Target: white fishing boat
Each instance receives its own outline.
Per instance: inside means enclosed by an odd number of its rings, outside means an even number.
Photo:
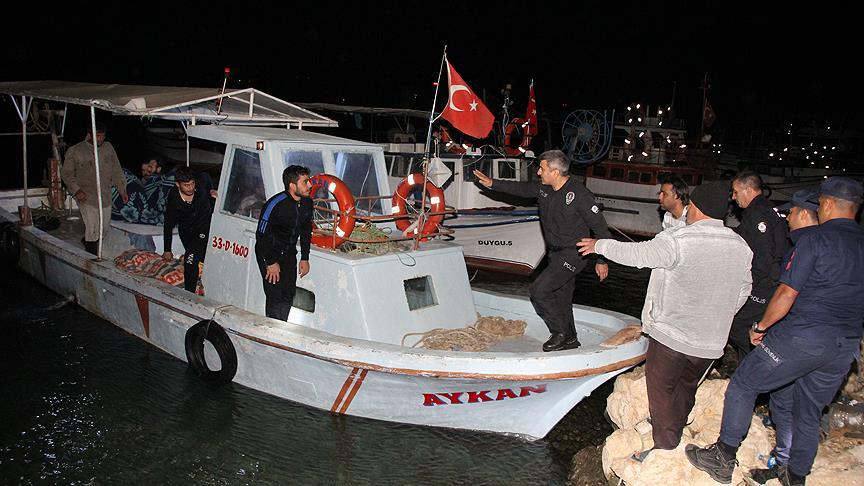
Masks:
[[[572,306],[582,348],[547,354],[539,350],[549,333],[527,299],[470,289],[461,246],[437,239],[417,238],[403,242],[385,241],[392,248],[384,254],[351,253],[312,246],[309,274],[298,281],[298,293],[287,322],[264,317],[264,293],[254,257],[256,219],[254,202],[282,191],[281,172],[286,165],[299,163],[322,175],[314,178],[316,185],[333,193],[338,203],[319,202],[334,217],[333,227],[350,231],[344,224],[352,215],[393,231],[390,189],[381,146],[284,127],[298,124],[298,118],[315,120],[313,114],[274,115],[272,105],[265,116],[281,119],[282,128],[221,125],[188,125],[188,136],[226,146],[203,276],[204,296],[121,270],[109,257],[129,247],[113,227],[99,259],[81,249],[75,220],[64,219],[60,228],[49,232],[18,223],[20,215],[0,209],[4,243],[17,233],[16,258],[21,269],[53,290],[146,342],[188,363],[202,378],[213,384],[232,382],[330,412],[397,422],[542,437],[576,404],[604,382],[643,360],[648,345],[633,317],[595,308]],[[433,329],[463,329],[475,323],[478,315],[525,321],[524,334],[497,341],[483,351],[436,350],[413,346]],[[25,83],[0,84],[0,92],[19,96],[23,123],[26,127],[26,107],[34,97],[91,106],[122,113],[128,93],[108,99],[81,85],[73,96],[60,85],[35,89]],[[222,122],[254,123],[255,101],[243,96],[249,113],[221,113]],[[205,120],[212,100],[186,104],[199,120]],[[349,194],[364,198],[365,204],[346,206]],[[158,109],[155,100],[139,92],[149,110]],[[125,225],[123,231],[137,233],[135,226]],[[339,232],[318,239],[325,244]],[[33,203],[25,194],[19,204]],[[255,100],[267,96],[255,91]]]
[[[431,158],[430,179],[443,189],[445,200],[456,211],[445,218],[443,225],[454,232],[450,237],[453,242],[463,247],[466,264],[471,268],[525,276],[530,275],[545,256],[545,245],[535,201],[488,190],[478,184],[472,170],[477,169],[496,179],[514,181],[527,181],[536,180],[537,163],[533,158],[484,155],[442,153]],[[385,149],[385,159],[390,182],[395,185],[412,173],[421,171],[426,155],[423,144],[391,144],[381,144]]]

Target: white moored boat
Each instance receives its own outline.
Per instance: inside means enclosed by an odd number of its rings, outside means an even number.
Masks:
[[[443,189],[447,204],[455,209],[455,214],[448,215],[443,224],[447,228],[453,230],[452,241],[463,247],[466,264],[472,268],[525,276],[529,275],[540,265],[546,250],[535,201],[487,190],[478,184],[472,170],[477,169],[496,179],[514,181],[531,181],[537,165],[531,158],[484,155],[453,154],[447,153],[433,157],[433,165],[444,171],[437,182]],[[385,158],[390,184],[396,184],[409,174],[421,170],[426,155],[423,144],[391,144],[382,144],[385,149]]]
[[[52,233],[30,226],[12,226],[19,216],[0,209],[5,241],[13,230],[20,234],[19,267],[60,295],[71,296],[83,307],[192,366],[201,377],[213,383],[233,382],[331,412],[398,422],[515,434],[536,438],[544,436],[573,406],[605,381],[643,360],[648,342],[638,334],[636,318],[601,309],[573,306],[582,348],[546,354],[539,347],[549,334],[527,299],[471,290],[460,246],[440,241],[391,243],[393,250],[380,256],[312,247],[309,274],[298,282],[298,295],[287,322],[263,317],[264,296],[253,252],[256,218],[247,201],[281,192],[281,171],[287,164],[302,163],[313,171],[338,175],[355,196],[383,197],[357,218],[390,215],[389,186],[381,147],[295,129],[202,125],[188,127],[189,136],[226,145],[203,280],[206,295],[198,296],[156,280],[129,274],[107,259],[99,259],[81,249],[69,220]],[[526,321],[524,335],[506,339],[481,352],[443,351],[411,347],[419,338],[413,335],[438,328],[455,329],[472,325],[479,315]],[[127,248],[122,238],[112,237],[102,252],[107,258]],[[62,101],[95,106],[80,90]],[[4,86],[5,91],[28,97],[40,94]],[[111,108],[102,98],[98,106]],[[137,231],[125,224],[125,232]]]

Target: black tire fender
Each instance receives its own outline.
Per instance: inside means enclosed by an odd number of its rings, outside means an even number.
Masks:
[[[196,374],[209,385],[219,386],[231,383],[237,371],[237,355],[229,336],[222,326],[210,319],[206,319],[199,322],[187,330],[185,337],[185,348],[188,364]],[[211,370],[207,365],[204,354],[204,340],[210,342],[217,352],[221,362],[221,369],[217,371]]]

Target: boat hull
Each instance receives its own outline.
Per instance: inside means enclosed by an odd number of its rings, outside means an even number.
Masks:
[[[235,383],[330,412],[397,422],[513,434],[533,438],[542,437],[580,400],[608,379],[641,361],[647,346],[644,337],[612,349],[602,356],[598,353],[561,357],[569,361],[549,362],[549,353],[528,353],[522,356],[511,353],[463,353],[456,357],[445,352],[414,349],[335,336],[298,325],[276,321],[194,295],[155,280],[129,275],[115,268],[112,262],[91,260],[92,256],[33,227],[21,229],[21,251],[19,265],[24,271],[60,295],[72,297],[82,307],[181,360],[186,361],[185,338],[190,327],[203,320],[212,319],[225,329],[238,356]],[[511,317],[530,312],[530,303],[521,298],[511,302],[490,294],[478,294],[478,310],[510,309]],[[627,316],[604,316],[598,330],[608,325],[622,327]],[[212,351],[205,355],[209,364],[218,362],[218,356]]]

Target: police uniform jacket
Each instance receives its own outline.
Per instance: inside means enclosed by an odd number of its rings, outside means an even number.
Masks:
[[[594,200],[593,194],[572,177],[557,191],[550,186],[537,183],[494,180],[491,189],[526,198],[537,198],[540,218],[546,245],[551,249],[567,249],[576,248],[576,243],[583,238],[592,237],[599,238],[612,238],[606,222]]]
[[[303,197],[297,202],[288,193],[283,191],[269,199],[265,204],[260,217],[256,232],[256,240],[255,251],[258,258],[262,259],[265,265],[270,265],[276,262],[284,261],[296,258],[296,246],[299,239],[301,252],[301,260],[309,260],[313,213],[311,198]]]
[[[760,194],[743,210],[741,223],[735,230],[746,242],[754,254],[751,266],[754,293],[770,293],[778,284],[781,271],[781,264],[790,246],[788,238],[788,227],[786,221],[777,214],[769,200]],[[762,297],[770,297],[769,294]]]

